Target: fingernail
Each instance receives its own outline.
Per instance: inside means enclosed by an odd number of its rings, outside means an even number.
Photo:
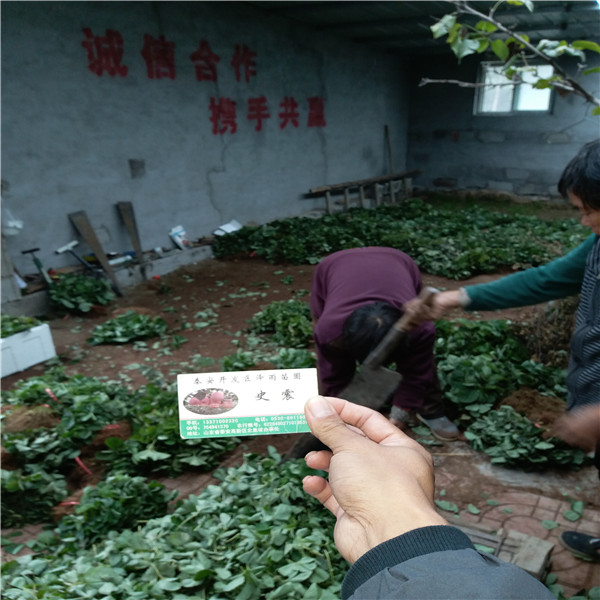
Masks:
[[[331,405],[324,397],[320,396],[316,396],[309,399],[308,404],[309,409],[313,416],[317,418],[322,418],[330,416],[336,413]]]

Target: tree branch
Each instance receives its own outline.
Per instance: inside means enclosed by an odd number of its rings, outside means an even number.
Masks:
[[[512,37],[516,40],[537,57],[553,67],[553,68],[571,87],[571,91],[580,95],[593,105],[600,106],[600,100],[591,94],[576,81],[571,78],[555,61],[546,55],[521,36],[506,27],[490,15],[486,15],[471,7],[466,0],[449,0],[457,9],[458,13],[473,15],[494,25],[500,31]],[[552,82],[552,85],[566,89],[570,88],[557,85],[557,82]]]

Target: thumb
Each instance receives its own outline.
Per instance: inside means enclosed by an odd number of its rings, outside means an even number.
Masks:
[[[327,397],[320,396],[311,397],[306,403],[304,409],[307,422],[312,432],[319,440],[325,444],[334,452],[340,450],[344,445],[344,441],[355,438],[358,434],[351,430],[342,419],[334,406]]]

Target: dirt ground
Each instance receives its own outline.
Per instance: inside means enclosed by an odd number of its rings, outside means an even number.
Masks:
[[[236,341],[248,331],[248,320],[263,307],[277,300],[302,299],[307,301],[314,265],[286,266],[272,265],[258,258],[236,258],[229,260],[208,259],[179,269],[158,279],[151,279],[137,286],[126,289],[124,297],[118,297],[108,307],[101,307],[81,315],[50,315],[49,323],[57,353],[69,374],[79,373],[96,377],[116,378],[119,373],[126,373],[129,386],[139,386],[148,382],[140,370],[125,368],[129,365],[144,363],[160,370],[168,380],[174,380],[181,367],[191,366],[190,359],[195,355],[213,359],[215,364],[197,368],[192,372],[220,370],[218,360],[237,351]],[[146,347],[136,349],[133,344],[92,346],[87,341],[94,327],[117,315],[132,309],[139,313],[162,317],[167,323],[171,343],[160,343],[153,349],[155,340],[148,340]],[[483,313],[468,313],[457,310],[447,318],[493,319],[509,319],[516,322],[530,321],[541,311],[539,306]],[[442,290],[456,289],[462,285],[493,280],[500,275],[485,275],[461,282],[424,274],[424,283]],[[210,308],[218,314],[217,323],[203,329],[182,329],[184,324],[202,320],[194,316]],[[22,379],[44,373],[45,365],[37,365],[29,369],[2,379],[2,389],[9,389]],[[185,338],[178,343],[171,338],[175,335]]]
[[[127,290],[110,305],[83,315],[51,315],[49,322],[57,353],[68,374],[79,374],[122,381],[124,385],[135,388],[149,383],[146,372],[141,366],[160,371],[167,382],[175,381],[177,373],[221,371],[220,359],[237,351],[237,343],[248,331],[248,320],[262,308],[276,300],[308,299],[314,265],[282,266],[269,264],[258,258],[241,257],[227,260],[208,259],[179,269],[159,279],[151,279]],[[94,327],[130,309],[143,314],[162,317],[168,324],[167,336],[162,341],[150,340],[142,347],[133,344],[92,346],[87,341]],[[525,415],[535,407],[532,417],[542,423],[548,423],[562,408],[561,403],[553,403],[551,399],[523,390],[507,400]],[[515,322],[530,323],[537,319],[544,307],[529,307],[482,313],[467,313],[459,309],[447,318],[494,319],[509,319]],[[458,288],[462,285],[493,280],[501,275],[487,275],[460,282],[424,274],[424,283],[442,290]],[[285,453],[291,442],[283,436],[261,436],[249,444],[254,452],[272,445]],[[2,385],[4,390],[10,389],[21,380],[44,372],[44,365],[36,365],[28,370],[3,378]],[[203,329],[182,329],[185,325],[202,319],[194,318],[197,314],[210,308],[218,315],[216,323]],[[254,368],[274,368],[269,363],[261,363]],[[173,336],[180,336],[176,344]],[[194,361],[199,356],[206,360]]]

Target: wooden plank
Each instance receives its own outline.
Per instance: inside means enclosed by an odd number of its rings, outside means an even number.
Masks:
[[[74,226],[85,242],[90,248],[97,258],[108,277],[112,283],[111,288],[120,296],[124,295],[119,285],[118,281],[94,230],[91,225],[85,211],[79,211],[68,214],[69,218]]]
[[[124,224],[127,229],[133,245],[140,267],[140,271],[144,279],[147,279],[145,261],[143,252],[140,241],[139,235],[132,202],[122,201],[115,204],[116,205]]]
[[[393,160],[393,156],[390,136],[388,124],[384,126],[384,131],[386,142],[388,152],[389,168],[390,173],[394,173]]]
[[[359,189],[359,193],[361,206],[362,208],[366,208],[366,201],[364,189],[364,186],[361,185]]]
[[[350,203],[351,201],[350,199],[350,195],[349,188],[346,188],[344,191],[345,203],[345,208],[347,211],[350,207]]]
[[[330,185],[325,185],[309,189],[309,193],[314,194],[322,194],[328,191],[342,191],[347,187],[351,188],[378,183],[385,183],[392,180],[399,180],[408,177],[413,177],[423,172],[419,169],[416,169],[407,171],[383,176]]]
[[[326,198],[327,212],[328,214],[332,214],[333,210],[333,206],[330,192],[326,190],[325,194]]]
[[[374,188],[375,192],[375,203],[376,207],[380,206],[381,202],[381,191],[380,186],[379,184],[375,184]]]

